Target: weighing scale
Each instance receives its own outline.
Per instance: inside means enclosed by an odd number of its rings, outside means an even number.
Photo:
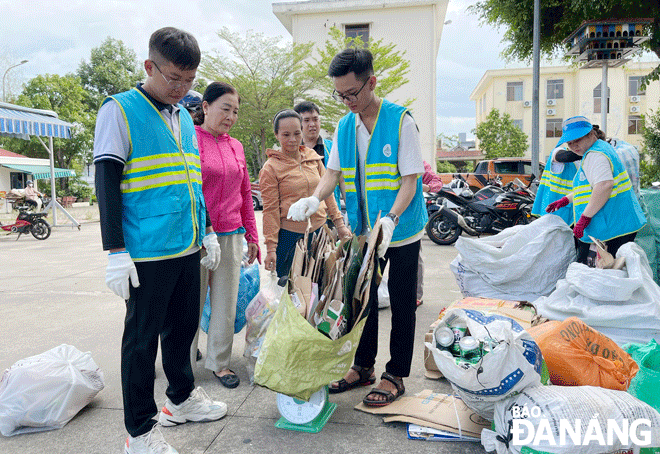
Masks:
[[[277,393],[277,403],[278,409],[282,417],[275,423],[275,427],[285,429],[311,433],[317,433],[321,431],[337,407],[337,404],[328,402],[328,386],[325,386],[310,396],[310,400],[306,402],[284,394]]]

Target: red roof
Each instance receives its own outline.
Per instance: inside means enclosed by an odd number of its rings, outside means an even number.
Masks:
[[[0,156],[7,157],[11,157],[24,158],[25,156],[0,148]]]
[[[481,150],[471,149],[466,150],[455,150],[451,151],[447,150],[436,150],[436,156],[438,159],[449,158],[480,158],[484,156]]]

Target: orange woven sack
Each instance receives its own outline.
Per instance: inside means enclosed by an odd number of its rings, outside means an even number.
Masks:
[[[571,317],[561,322],[550,322],[542,324],[528,330],[538,345],[547,364],[552,384],[568,386],[582,386],[587,385],[626,391],[630,384],[631,379],[637,374],[639,368],[631,356],[605,335],[593,329],[576,317]]]

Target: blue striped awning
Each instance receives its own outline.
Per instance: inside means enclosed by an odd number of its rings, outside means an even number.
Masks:
[[[18,106],[3,103],[0,106],[0,135],[5,136],[16,137],[25,139],[29,136],[36,136],[60,138],[68,139],[71,138],[71,130],[73,124],[66,122],[48,114],[48,111],[41,111]]]
[[[37,180],[42,179],[50,179],[50,167],[47,165],[32,165],[10,164],[3,163],[2,166],[10,168],[22,172],[33,175],[33,178]],[[67,169],[54,168],[55,174],[55,178],[61,178],[75,176],[75,171]]]

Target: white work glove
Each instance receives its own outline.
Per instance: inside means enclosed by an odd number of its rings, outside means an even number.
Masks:
[[[108,264],[106,270],[106,284],[115,294],[128,301],[130,295],[129,290],[129,278],[134,288],[140,286],[138,275],[135,265],[127,251],[110,253],[108,257]]]
[[[382,235],[382,240],[378,248],[378,256],[383,258],[390,244],[395,226],[393,220],[388,217],[380,218]]]
[[[294,203],[289,209],[287,217],[295,221],[305,221],[319,209],[320,203],[319,199],[315,196],[311,196],[306,198],[301,199]]]
[[[220,246],[218,242],[216,233],[212,232],[203,237],[203,244],[206,250],[206,256],[202,258],[200,262],[203,266],[209,270],[213,271],[217,269],[220,263],[221,255],[221,251]]]

